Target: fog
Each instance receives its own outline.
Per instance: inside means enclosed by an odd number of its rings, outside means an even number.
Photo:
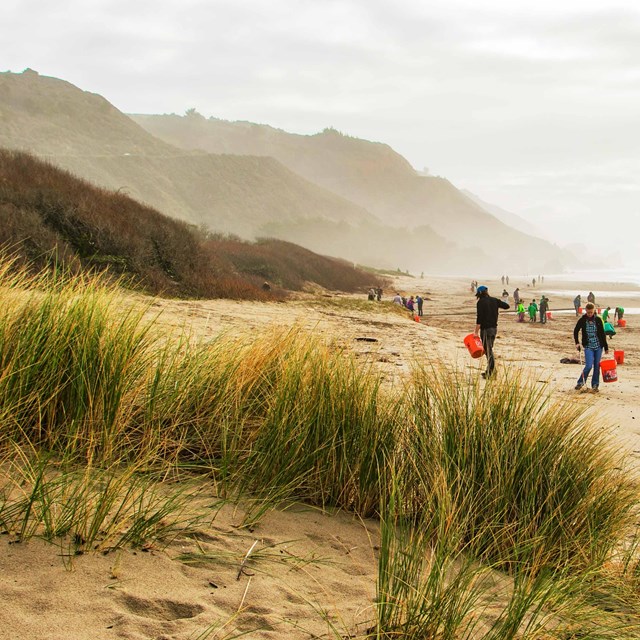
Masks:
[[[320,4],[309,0],[214,0],[158,0],[133,3],[120,0],[54,3],[37,0],[6,0],[0,25],[5,70],[19,71],[29,67],[101,94],[125,113],[182,113],[193,106],[206,116],[265,123],[296,133],[314,133],[330,126],[352,136],[388,143],[418,170],[428,170],[537,226],[545,237],[560,244],[582,243],[585,264],[617,250],[619,256],[607,259],[625,264],[640,263],[636,250],[640,204],[640,129],[636,123],[640,107],[640,6],[630,0],[613,0],[605,4],[591,0],[540,1],[527,7],[503,0],[440,0],[424,5],[406,0],[329,0]]]

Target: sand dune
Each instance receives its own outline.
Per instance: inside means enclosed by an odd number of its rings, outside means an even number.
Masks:
[[[211,521],[192,537],[178,539],[165,548],[66,557],[64,548],[34,540],[22,544],[3,535],[0,565],[0,596],[2,600],[0,639],[34,638],[90,640],[115,639],[224,638],[245,630],[249,638],[326,638],[331,625],[344,635],[364,631],[371,620],[377,566],[378,524],[374,521],[359,521],[346,513],[324,513],[297,503],[284,511],[272,512],[253,530],[241,528],[242,510],[210,507]],[[410,373],[412,361],[426,359],[438,366],[454,366],[481,370],[485,362],[470,360],[461,340],[475,325],[475,301],[466,280],[401,277],[384,293],[387,301],[396,291],[426,296],[425,315],[420,322],[361,296],[353,304],[337,294],[301,296],[288,304],[218,301],[158,301],[152,310],[162,309],[160,323],[179,330],[186,318],[195,335],[262,333],[272,326],[302,326],[356,353],[359,358],[382,370],[389,385],[398,384]],[[572,334],[576,316],[559,314],[545,325],[514,322],[514,314],[502,313],[496,347],[498,367],[517,367],[555,396],[586,405],[597,424],[640,458],[640,415],[637,403],[640,374],[638,363],[640,335],[633,316],[611,341],[611,347],[625,350],[625,364],[619,367],[619,382],[601,385],[600,395],[573,391],[580,366],[560,364],[560,358],[575,355]],[[217,554],[217,561],[192,565],[177,560],[178,555],[199,550]],[[584,291],[584,284],[545,282],[545,288]],[[524,297],[538,299],[544,288],[531,289],[512,280],[509,291],[519,284]],[[616,304],[615,287],[595,282],[590,288],[613,292],[600,302]],[[572,307],[570,298],[551,298],[551,310]],[[203,484],[200,500],[214,504],[210,490]],[[495,296],[503,290],[499,281],[485,282]],[[625,306],[640,306],[640,289],[635,299],[625,298]]]

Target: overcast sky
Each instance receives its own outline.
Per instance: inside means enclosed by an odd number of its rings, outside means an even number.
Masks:
[[[421,171],[423,167],[534,223],[560,243],[583,242],[603,250],[619,246],[626,259],[640,255],[640,1],[625,0],[538,0],[534,3],[509,0],[163,0],[4,0],[0,22],[1,69],[18,72],[28,67],[100,94],[126,113],[182,113],[192,106],[205,116],[264,123],[297,133],[315,133],[330,125],[349,135],[388,143]]]

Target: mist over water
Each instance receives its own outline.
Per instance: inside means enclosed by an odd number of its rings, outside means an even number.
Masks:
[[[544,274],[545,282],[569,282],[600,283],[604,282],[611,283],[626,283],[638,286],[640,287],[640,268],[622,268],[608,269],[596,268],[598,269],[579,270],[555,274]],[[526,279],[538,276],[522,276]]]

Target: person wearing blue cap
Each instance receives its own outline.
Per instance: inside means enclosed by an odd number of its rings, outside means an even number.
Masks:
[[[493,350],[494,343],[497,332],[497,328],[499,309],[510,309],[509,304],[500,299],[489,296],[488,289],[485,285],[479,285],[476,290],[477,304],[477,312],[476,325],[474,334],[480,336],[487,359],[487,367],[486,372],[481,375],[486,378],[492,377],[495,367],[495,360]]]

